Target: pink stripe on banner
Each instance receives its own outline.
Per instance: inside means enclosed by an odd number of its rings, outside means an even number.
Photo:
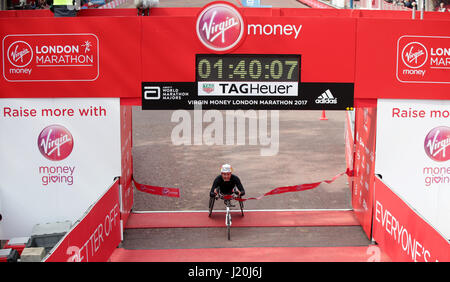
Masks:
[[[410,11],[410,9],[407,9],[409,8],[403,6],[395,5],[391,3],[384,2],[383,5],[383,10],[397,10]]]
[[[129,1],[130,0],[116,0],[112,1],[106,4],[99,7],[97,8],[100,9],[109,9],[118,7],[118,6],[123,4]]]
[[[330,9],[333,9],[334,7],[327,5],[316,0],[297,0],[297,1],[309,6],[312,8]]]

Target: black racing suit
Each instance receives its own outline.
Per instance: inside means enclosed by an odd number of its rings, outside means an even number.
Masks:
[[[212,185],[212,187],[210,191],[210,196],[213,197],[215,196],[214,190],[217,188],[223,194],[228,194],[226,195],[232,194],[233,190],[234,187],[238,187],[236,188],[241,192],[241,196],[245,195],[245,191],[243,187],[239,178],[233,174],[232,174],[229,181],[224,181],[221,175],[217,176],[214,181]]]

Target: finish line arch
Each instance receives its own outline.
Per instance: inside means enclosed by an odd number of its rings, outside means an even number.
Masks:
[[[15,11],[4,11],[0,13],[3,61],[2,76],[0,83],[2,97],[38,98],[47,97],[120,97],[123,104],[140,105],[143,95],[143,83],[165,82],[192,83],[200,81],[196,69],[196,56],[201,61],[201,54],[216,54],[215,64],[221,55],[203,45],[196,34],[196,19],[202,8],[154,8],[150,17],[130,16],[135,10],[125,9],[86,11],[85,16],[61,19],[49,18],[49,11],[34,11],[28,14]],[[233,50],[219,53],[228,58],[222,67],[227,68],[234,67],[234,72],[240,73],[233,64],[238,55],[251,54],[246,60],[245,71],[249,72],[249,63],[261,55],[296,55],[299,63],[297,72],[300,87],[318,87],[317,84],[352,85],[342,99],[348,96],[353,97],[346,104],[354,104],[367,99],[391,98],[420,99],[448,99],[447,88],[449,84],[445,58],[437,55],[422,66],[405,64],[401,56],[406,46],[420,48],[409,43],[418,42],[427,47],[431,58],[431,48],[445,48],[448,41],[447,15],[433,12],[426,13],[425,20],[410,20],[410,13],[394,11],[379,11],[273,8],[236,8],[245,20],[241,30],[245,35]],[[10,51],[16,48],[30,50],[22,59],[33,57],[27,65],[14,64]],[[261,82],[267,74],[273,80],[266,68],[273,62],[262,62]],[[282,80],[288,80],[289,65],[285,65],[286,73]],[[230,69],[223,69],[223,75],[233,74]],[[326,90],[312,94],[314,100]],[[309,95],[309,88],[299,95]],[[87,41],[92,46],[82,47]],[[298,79],[290,77],[291,81]]]

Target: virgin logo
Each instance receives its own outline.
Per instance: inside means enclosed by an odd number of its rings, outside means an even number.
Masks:
[[[70,132],[64,127],[60,125],[50,125],[42,130],[38,138],[38,147],[42,155],[48,159],[54,161],[58,161],[62,160],[66,158],[71,154],[73,147],[73,138]]]
[[[197,35],[200,41],[208,48],[214,51],[220,52],[229,51],[238,45],[243,38],[244,32],[244,22],[242,17],[238,11],[232,6],[226,3],[215,3],[205,7],[197,18],[196,29]]]
[[[428,53],[424,45],[418,42],[413,42],[409,43],[403,48],[402,53],[402,58],[403,62],[407,67],[416,69],[422,67],[427,61],[428,57]]]
[[[31,61],[33,57],[33,51],[31,47],[27,42],[23,41],[14,41],[9,47],[7,51],[7,56],[9,61],[13,66],[18,67],[24,67],[28,65]]]
[[[428,133],[425,139],[424,146],[426,154],[432,159],[439,162],[443,162],[450,159],[450,155],[447,149],[450,144],[450,127],[441,126],[433,129]]]

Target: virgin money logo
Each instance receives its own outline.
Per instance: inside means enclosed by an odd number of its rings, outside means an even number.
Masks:
[[[14,41],[9,47],[7,51],[7,56],[8,60],[11,64],[12,65],[16,67],[24,67],[28,65],[31,61],[33,57],[33,51],[31,47],[27,42],[23,41]]]
[[[244,32],[244,21],[237,9],[230,5],[225,3],[215,3],[205,7],[197,18],[196,29],[197,35],[202,44],[214,51],[219,52],[223,52],[231,50],[239,44],[243,38]]]
[[[424,148],[426,153],[431,159],[435,161],[442,162],[446,161],[450,159],[450,154],[447,149],[450,144],[450,127],[442,126],[432,129],[427,135],[424,142]]]
[[[414,69],[420,68],[421,67],[427,62],[428,58],[428,53],[426,47],[422,44],[418,42],[412,42],[406,45],[405,45],[402,51],[401,57],[404,64],[408,67]]]
[[[60,125],[50,125],[42,130],[38,137],[38,146],[39,150],[44,157],[50,160],[54,161],[58,161],[62,160],[66,158],[71,154],[73,147],[73,138],[70,132],[64,127]]]

